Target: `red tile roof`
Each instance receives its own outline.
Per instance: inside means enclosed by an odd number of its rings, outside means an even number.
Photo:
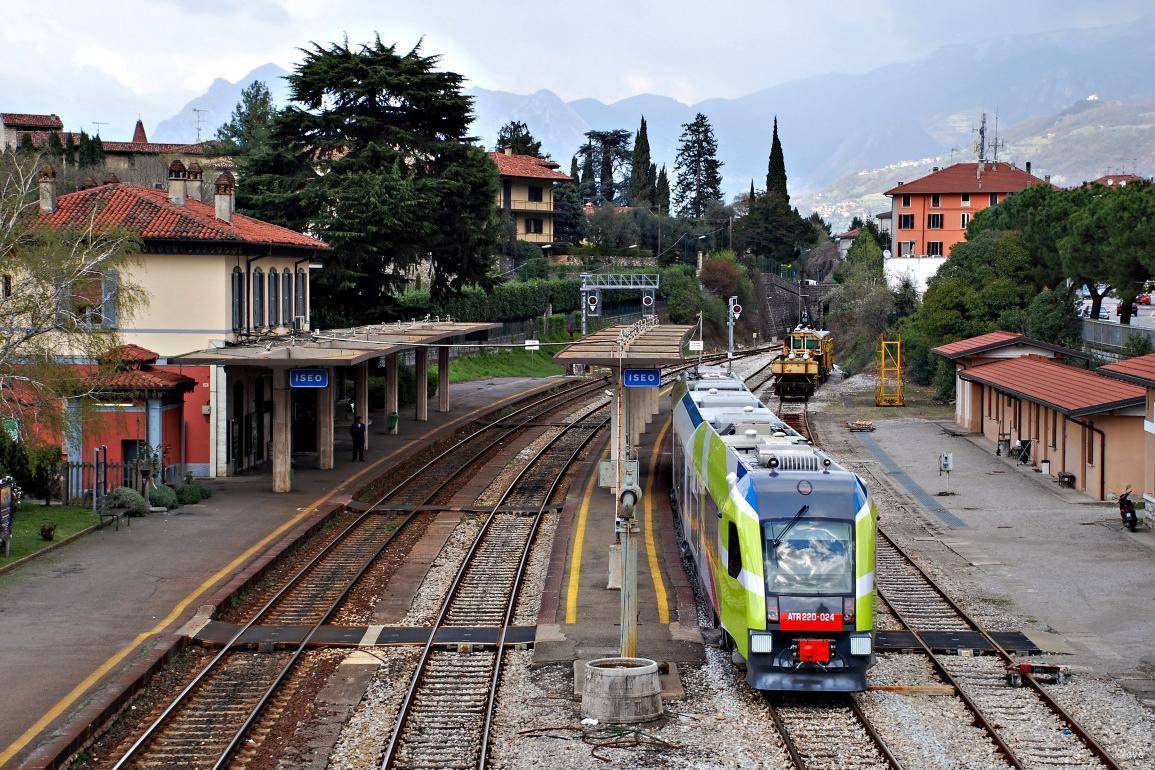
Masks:
[[[0,113],[0,118],[5,126],[16,128],[30,128],[63,130],[62,120],[54,114],[45,115],[37,114]]]
[[[945,344],[932,349],[936,353],[950,359],[978,353],[1015,343],[1026,338],[1021,334],[1002,331],[995,331],[990,333]]]
[[[854,240],[861,232],[861,228],[854,228],[852,229],[834,236],[834,240]]]
[[[1086,370],[1036,356],[1025,356],[985,364],[961,371],[959,375],[962,379],[986,384],[1008,393],[1055,409],[1069,416],[1074,417],[1138,405],[1145,403],[1146,393],[1144,388]]]
[[[188,144],[141,142],[135,141],[125,142],[101,140],[104,152],[114,154],[169,154],[204,155],[207,142]]]
[[[1037,184],[1044,184],[1044,181],[1008,163],[984,163],[984,170],[978,174],[978,163],[960,163],[949,166],[910,182],[900,184],[883,193],[889,195],[915,193],[1013,193]]]
[[[195,387],[196,381],[190,377],[176,372],[149,368],[151,369],[132,369],[102,373],[91,383],[91,387],[101,391],[116,390],[189,390]]]
[[[1146,181],[1141,177],[1134,174],[1108,174],[1093,180],[1089,184],[1100,184],[1106,186],[1125,185],[1129,182]]]
[[[123,228],[145,239],[250,243],[291,246],[315,249],[328,249],[328,244],[289,229],[234,213],[231,224],[215,218],[215,207],[190,199],[183,206],[170,203],[167,192],[123,183],[112,183],[61,196],[58,200],[58,209],[53,214],[41,215],[42,220],[56,227],[86,227],[91,220],[98,226]]]
[[[1098,369],[1103,374],[1143,385],[1147,387],[1155,387],[1155,353],[1145,355],[1124,360],[1103,366]]]
[[[499,173],[503,176],[526,178],[547,179],[557,181],[569,181],[569,176],[556,170],[560,166],[555,162],[541,159],[533,156],[523,155],[507,155],[501,152],[490,152],[489,155],[497,165]]]
[[[110,350],[105,357],[110,363],[127,364],[151,364],[158,360],[159,354],[134,344],[125,344]]]

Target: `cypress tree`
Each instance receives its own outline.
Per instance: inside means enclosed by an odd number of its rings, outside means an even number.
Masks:
[[[670,215],[671,193],[665,164],[663,164],[657,176],[655,201],[660,212],[664,212],[666,215]]]
[[[47,150],[52,162],[56,163],[61,160],[63,153],[63,146],[58,132],[53,131],[49,133],[47,145]]]
[[[787,188],[787,179],[783,151],[778,132],[777,120],[775,115],[773,126],[772,145],[768,165],[768,170],[766,182],[766,194],[777,194],[782,196],[787,203],[789,203],[789,196]]]
[[[659,208],[658,185],[658,170],[656,164],[652,162],[649,165],[648,174],[650,186],[648,198],[654,208]],[[662,212],[659,210],[659,214]]]
[[[628,193],[628,201],[631,206],[642,208],[649,208],[653,205],[652,194],[655,181],[651,175],[652,167],[646,120],[643,115],[640,121],[639,128],[635,138],[631,160],[631,175]]]
[[[19,152],[26,155],[31,155],[35,153],[35,148],[33,144],[32,138],[30,133],[25,132],[21,136],[18,149]]]
[[[577,157],[576,155],[572,157],[569,175],[576,185],[580,180],[580,172]]]
[[[64,165],[76,165],[76,145],[73,135],[70,131],[66,137],[64,145]]]
[[[82,168],[91,165],[91,143],[87,134],[83,129],[78,136],[77,159],[77,165]]]
[[[591,141],[587,141],[578,152],[582,157],[582,163],[579,181],[579,190],[583,199],[590,202],[596,198],[595,147]]]
[[[100,166],[104,164],[105,158],[102,141],[99,134],[91,138],[90,146],[90,150],[92,161],[91,165],[96,166]]]

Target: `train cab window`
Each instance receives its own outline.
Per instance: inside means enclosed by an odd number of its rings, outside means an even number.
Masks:
[[[765,545],[764,549],[767,592],[772,594],[811,595],[847,594],[854,591],[854,570],[851,527],[851,522],[803,518],[787,529],[791,519],[772,520],[764,524]]]
[[[727,572],[731,578],[738,578],[742,568],[740,546],[739,538],[737,528],[735,523],[731,521],[728,525],[727,540]]]

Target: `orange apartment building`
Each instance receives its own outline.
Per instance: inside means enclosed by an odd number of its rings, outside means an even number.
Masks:
[[[933,350],[956,365],[956,423],[968,433],[981,434],[1007,455],[1015,446],[1022,447],[1024,461],[1055,479],[1067,479],[1074,488],[1100,501],[1132,484],[1137,489],[1145,480],[1154,481],[1150,460],[1144,461],[1144,442],[1151,443],[1143,417],[1145,392],[1142,387],[1064,363],[1067,358],[1084,356],[1080,353],[1011,332],[999,331],[942,345]],[[1155,378],[1155,360],[1150,375]]]
[[[1143,466],[1143,485],[1141,490],[1135,489],[1137,503],[1140,490],[1147,512],[1155,511],[1155,353],[1120,361],[1101,367],[1098,371],[1105,375],[1137,385],[1146,391],[1143,422],[1143,449],[1141,454]]]
[[[1046,181],[1031,175],[1029,162],[1025,170],[1004,162],[992,163],[959,163],[940,169],[936,167],[932,173],[910,182],[902,182],[884,193],[891,198],[892,254],[885,267],[889,282],[909,276],[921,294],[929,279],[949,256],[953,247],[965,238],[967,227],[975,214],[1004,200],[1008,195]]]

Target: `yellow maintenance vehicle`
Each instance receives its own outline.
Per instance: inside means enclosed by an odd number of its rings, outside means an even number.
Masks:
[[[833,357],[833,337],[829,331],[806,328],[800,326],[789,334],[784,351],[772,364],[771,370],[774,377],[774,391],[782,399],[807,399],[814,394],[820,384],[826,381],[834,366]]]

